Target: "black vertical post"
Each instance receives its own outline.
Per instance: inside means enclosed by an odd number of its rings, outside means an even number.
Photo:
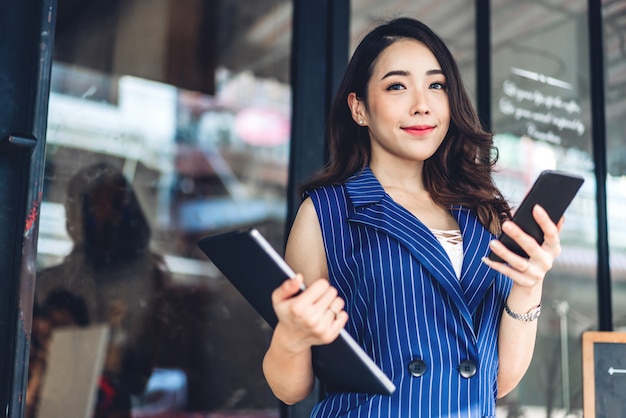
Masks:
[[[484,128],[488,130],[492,129],[491,88],[491,19],[490,0],[476,0],[475,5],[476,61],[477,111]]]
[[[332,102],[343,77],[349,57],[350,27],[350,0],[336,0],[329,3],[327,19],[329,26],[329,30],[326,37],[326,48],[328,58],[327,79],[325,92],[326,96],[326,116],[328,116]]]
[[[34,263],[39,201],[44,153],[52,43],[56,1],[52,0],[7,0],[0,3],[0,116],[0,273],[0,360],[0,402],[5,417],[19,418],[23,416],[27,370],[28,346],[34,282]]]
[[[597,258],[598,319],[599,331],[613,331],[611,283],[609,256],[606,178],[607,174],[605,95],[605,66],[603,32],[602,4],[601,0],[588,0],[589,63],[590,61],[592,138],[594,167],[596,182],[597,228]]]
[[[292,111],[288,195],[287,234],[290,229],[301,201],[301,197],[298,191],[299,185],[317,171],[327,160],[327,149],[325,139],[327,117],[336,91],[348,61],[350,14],[350,0],[333,0],[303,1],[293,0],[293,24],[291,62]],[[318,399],[317,388],[310,397],[294,406],[281,405],[281,418],[299,418],[309,417],[313,405]]]
[[[322,0],[314,2],[294,1],[291,66],[292,108],[292,120],[288,193],[288,214],[287,225],[289,229],[300,203],[299,185],[321,167],[326,162],[326,151],[325,138],[327,117],[333,97],[348,61],[350,5],[349,0]]]

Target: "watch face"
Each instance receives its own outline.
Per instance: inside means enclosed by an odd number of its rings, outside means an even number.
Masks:
[[[534,308],[527,314],[528,316],[528,320],[531,321],[536,319],[540,316],[541,310],[541,306],[538,306]]]

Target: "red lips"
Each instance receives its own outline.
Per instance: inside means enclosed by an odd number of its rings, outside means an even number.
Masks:
[[[435,126],[431,125],[417,125],[415,126],[410,126],[402,128],[404,131],[412,135],[421,136],[426,135],[432,132],[435,128]]]

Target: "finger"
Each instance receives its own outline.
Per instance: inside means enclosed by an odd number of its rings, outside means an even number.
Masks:
[[[349,318],[347,312],[342,311],[337,314],[337,317],[333,319],[329,326],[326,327],[324,333],[320,336],[320,340],[322,344],[328,344],[334,341],[338,337],[340,332],[345,326]]]
[[[331,321],[335,321],[338,317],[338,312],[336,312],[329,308],[324,312],[328,315],[329,315]]]
[[[535,220],[544,232],[544,233],[552,230],[556,231],[557,230],[555,221],[553,222],[546,210],[540,205],[534,205],[532,213]]]
[[[525,237],[515,239],[518,244],[530,257],[523,257],[508,249],[503,243],[498,240],[494,240],[489,243],[490,249],[504,261],[504,267],[496,269],[511,278],[511,274],[519,275],[523,275],[527,274],[531,276],[538,277],[544,276],[547,271],[551,269],[555,256],[552,252],[560,251],[560,247],[557,243],[557,248],[550,250],[543,249],[532,237],[522,232]],[[507,231],[507,235],[513,237],[515,233]],[[492,263],[486,263],[491,267],[496,265]],[[533,268],[530,268],[531,264]]]
[[[544,265],[547,270],[551,267],[551,262],[560,252],[560,241],[557,227],[541,207],[535,206],[533,213],[535,219],[541,228],[544,234],[543,244],[541,246],[535,238],[523,231],[518,225],[511,221],[507,221],[503,223],[502,228],[503,232],[516,242],[521,249],[531,258],[536,260],[539,264]],[[495,253],[503,259],[515,267],[522,264],[514,264],[518,256],[512,252],[508,252],[502,249]]]
[[[520,248],[524,250],[528,254],[530,254],[532,250],[539,248],[539,244],[535,238],[525,232],[516,224],[512,221],[505,221],[502,226],[502,229],[505,234],[518,244]],[[510,251],[504,254],[507,255],[509,254],[514,255],[516,254]],[[510,261],[501,254],[498,254],[504,259]]]
[[[303,277],[300,273],[293,277],[295,278],[288,279],[283,282],[279,287],[272,292],[272,302],[275,304],[290,298],[292,297],[302,290],[303,282]]]
[[[313,305],[309,306],[310,310],[305,313],[306,317],[306,321],[310,321],[311,325],[315,323],[322,326],[321,333],[324,334],[329,326],[329,322],[332,323],[338,319],[339,315],[342,311],[345,304],[342,298],[338,296],[337,289],[330,285],[329,280],[321,279],[319,284],[315,281],[310,287],[309,289],[317,291],[323,288],[323,291],[316,300],[312,301]],[[321,325],[318,321],[322,321]]]
[[[332,299],[333,295],[327,296],[327,292],[333,292],[334,290],[336,296],[336,290],[330,286],[329,280],[322,278],[318,279],[308,286],[307,290],[301,296],[302,300],[309,304],[314,305],[320,303],[320,300],[326,298],[326,304],[322,306],[325,310],[330,303]]]
[[[326,322],[325,326],[329,325],[326,321],[333,316],[327,313],[329,307],[333,300],[337,295],[336,289],[332,287],[326,279],[318,279],[309,286],[299,295],[294,297],[288,308],[290,312],[291,317],[300,321],[308,327],[318,327],[321,321]]]
[[[529,266],[529,262],[527,258],[521,256],[509,250],[503,243],[498,240],[494,240],[489,243],[491,250],[503,260],[507,264],[509,268],[517,272],[524,273],[528,270]]]
[[[534,265],[530,259],[527,259],[528,263],[524,263],[524,267],[517,269],[508,264],[495,261],[487,257],[483,257],[482,261],[490,267],[508,277],[521,286],[527,287],[531,287],[538,283],[544,276],[541,271],[537,271]]]
[[[335,320],[337,319],[339,314],[343,311],[343,307],[345,306],[345,303],[341,297],[337,296],[336,296],[332,301],[328,307],[328,311],[332,313],[334,317],[334,321]]]
[[[533,209],[533,216],[541,228],[544,234],[544,241],[541,248],[549,252],[552,259],[558,255],[561,250],[559,233],[562,228],[565,219],[561,217],[557,224],[554,224],[544,209],[541,206],[537,205]],[[542,254],[537,252],[532,255],[542,259]]]
[[[346,311],[341,311],[337,316],[334,321],[332,325],[334,331],[338,332],[345,327],[349,318],[349,316]]]
[[[338,314],[338,313],[342,311],[345,305],[344,299],[339,296],[336,296],[333,300],[329,306],[329,309]]]
[[[315,304],[319,309],[324,311],[331,310],[334,312],[340,311],[332,308],[334,301],[338,298],[337,293],[338,295],[337,289],[329,285],[324,292],[315,302]]]

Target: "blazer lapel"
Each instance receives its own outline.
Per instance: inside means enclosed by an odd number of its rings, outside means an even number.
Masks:
[[[496,272],[488,267],[480,258],[487,255],[489,250],[489,243],[494,237],[490,232],[486,230],[474,215],[468,209],[460,207],[454,207],[451,213],[455,216],[460,227],[463,238],[463,264],[460,283],[463,289],[465,299],[468,305],[470,312],[474,312],[482,300],[485,294],[495,279]]]
[[[465,293],[455,274],[449,257],[432,232],[413,215],[395,202],[388,196],[370,169],[366,167],[363,172],[354,176],[346,182],[346,189],[353,205],[353,212],[348,212],[348,221],[363,224],[384,232],[393,237],[405,246],[410,252],[441,286],[450,297],[472,329],[473,325],[472,317],[465,298]]]

